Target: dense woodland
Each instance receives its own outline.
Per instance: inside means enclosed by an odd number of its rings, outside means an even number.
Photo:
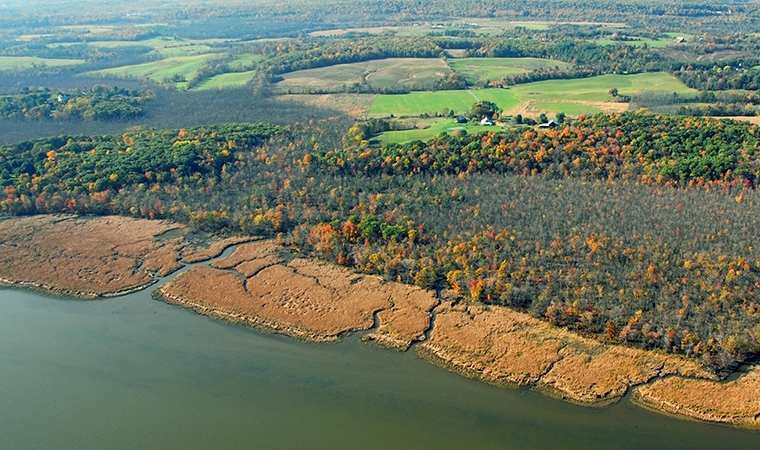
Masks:
[[[302,251],[367,272],[429,288],[450,289],[467,300],[512,306],[554,323],[613,341],[687,354],[725,371],[760,349],[759,306],[754,290],[760,288],[760,260],[751,237],[758,232],[760,156],[757,127],[734,121],[627,113],[580,118],[557,130],[516,129],[502,133],[443,135],[431,141],[370,148],[353,129],[341,134],[348,123],[334,120],[298,125],[228,125],[168,131],[144,131],[101,137],[67,136],[25,142],[1,148],[0,175],[5,192],[2,209],[11,214],[65,212],[169,218],[214,231],[278,235]]]
[[[35,66],[4,71],[0,79],[0,208],[4,215],[55,213],[112,214],[177,220],[211,232],[276,236],[296,250],[362,271],[456,295],[463,301],[510,306],[551,322],[604,340],[688,355],[724,374],[760,353],[760,256],[752,238],[760,233],[760,128],[748,123],[697,116],[756,115],[760,40],[754,33],[760,13],[758,2],[524,1],[439,2],[330,0],[241,3],[233,0],[204,4],[128,2],[118,13],[93,1],[74,13],[66,6],[10,1],[0,21],[0,56],[83,59],[79,66]],[[396,125],[382,120],[358,122],[329,109],[284,102],[274,94],[279,77],[294,71],[394,57],[451,58],[452,52],[471,57],[533,57],[568,63],[475,82],[474,86],[507,86],[541,80],[580,78],[609,73],[668,72],[699,92],[691,96],[652,91],[628,98],[632,112],[567,118],[554,130],[521,125],[482,134],[445,133],[427,141],[384,145],[373,138]],[[205,44],[214,55],[179,89],[175,80],[94,80],[79,75],[92,70],[160,60],[162,56],[143,42],[152,38],[183,40],[211,37],[223,39]],[[632,27],[568,24],[534,28],[521,25],[497,34],[453,26],[416,36],[355,34],[344,37],[309,36],[308,32],[345,26],[414,24],[424,20],[451,23],[462,17],[489,19],[624,22]],[[243,88],[189,91],[213,75],[256,69],[255,78]],[[468,87],[464,77],[456,73],[415,89],[459,89]],[[125,47],[95,45],[100,39],[135,42]],[[379,92],[370,86],[356,85],[343,92]],[[643,39],[669,40],[661,48],[638,42]],[[673,42],[673,33],[692,33],[687,40]],[[91,34],[97,24],[112,26]],[[237,57],[255,56],[236,66]]]
[[[0,119],[81,119],[87,121],[99,120],[128,119],[140,116],[143,112],[143,103],[152,99],[155,95],[151,90],[138,91],[115,88],[99,85],[84,91],[55,92],[47,88],[25,89],[19,94],[10,96],[0,97]]]

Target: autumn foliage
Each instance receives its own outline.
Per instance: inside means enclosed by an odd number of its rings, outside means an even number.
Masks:
[[[529,312],[535,317],[606,340],[692,356],[724,371],[760,352],[760,255],[752,238],[760,234],[758,129],[750,124],[704,118],[625,113],[582,117],[554,131],[520,128],[477,135],[445,134],[426,142],[372,146],[347,134],[350,124],[335,120],[275,127],[261,124],[217,126],[167,132],[140,131],[118,136],[49,138],[0,148],[2,211],[13,215],[66,211],[87,214],[115,213],[143,217],[169,218],[214,231],[277,236],[302,252],[366,272],[428,288],[449,289],[466,301],[504,305]]]

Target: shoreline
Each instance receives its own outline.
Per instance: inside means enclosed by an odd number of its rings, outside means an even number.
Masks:
[[[527,387],[551,397],[585,406],[604,407],[629,395],[633,405],[683,419],[726,424],[741,428],[760,429],[760,365],[731,382],[723,382],[695,361],[669,354],[600,343],[507,308],[438,300],[434,292],[357,273],[340,266],[298,257],[272,241],[246,236],[215,240],[202,248],[190,247],[182,238],[161,242],[158,236],[180,226],[170,223],[115,217],[83,218],[68,216],[38,216],[4,221],[6,245],[0,245],[0,287],[28,289],[46,294],[86,300],[117,297],[142,290],[157,282],[156,276],[143,269],[146,259],[155,267],[168,268],[175,264],[188,265],[182,254],[193,255],[190,260],[212,261],[208,266],[194,265],[151,293],[153,298],[219,320],[314,343],[332,343],[351,333],[370,329],[361,340],[402,352],[413,346],[417,356],[437,366],[460,375],[505,388]],[[230,256],[219,256],[229,246],[237,246]]]
[[[84,301],[112,298],[118,297],[141,291],[156,283],[156,280],[151,280],[150,282],[140,285],[115,291],[110,291],[98,293],[94,292],[73,291],[63,288],[53,286],[38,282],[17,280],[10,280],[6,278],[0,277],[0,288],[16,288],[29,290],[33,292],[38,292],[42,294],[54,296],[62,296]]]
[[[276,334],[281,334],[296,339],[316,344],[323,343],[334,343],[339,341],[342,335],[337,335],[333,336],[323,335],[299,328],[285,325],[279,322],[259,316],[251,316],[243,314],[238,314],[218,308],[209,307],[199,303],[191,301],[157,290],[152,293],[152,297],[157,300],[162,301],[168,304],[178,306],[192,311],[199,315],[223,321],[230,324],[246,326],[264,332]],[[349,333],[362,330],[352,330],[347,332]]]

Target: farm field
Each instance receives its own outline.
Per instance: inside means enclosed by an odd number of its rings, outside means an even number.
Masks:
[[[125,40],[114,40],[92,41],[88,41],[88,44],[95,47],[104,48],[131,47],[137,46],[148,47],[158,50],[167,48],[178,47],[207,46],[217,43],[226,42],[228,40],[220,39],[205,39],[201,40],[183,39],[163,36],[149,39],[129,41]]]
[[[507,76],[525,73],[535,69],[554,67],[566,67],[570,65],[560,61],[527,57],[525,58],[455,58],[448,61],[451,67],[456,71],[462,74],[469,83],[475,83],[487,80],[495,80]]]
[[[632,75],[606,75],[583,79],[541,81],[513,86],[508,89],[484,89],[468,91],[413,92],[408,94],[394,95],[378,95],[368,113],[374,116],[405,116],[441,112],[444,107],[459,113],[470,109],[473,103],[482,100],[494,102],[507,113],[519,113],[537,116],[542,112],[552,113],[563,112],[572,116],[609,110],[619,110],[626,107],[626,104],[614,102],[609,93],[610,88],[618,88],[620,95],[632,95],[646,90],[673,92],[684,94],[695,93],[674,77],[665,73],[645,73]]]
[[[682,94],[696,93],[696,91],[687,87],[673,76],[663,72],[628,75],[611,74],[582,79],[562,80],[549,80],[513,86],[511,88],[517,95],[525,100],[546,101],[568,100],[581,101],[609,101],[613,99],[609,94],[610,89],[615,88],[619,90],[620,95],[631,95],[644,91],[664,91]]]
[[[333,92],[355,83],[366,83],[375,88],[411,87],[422,84],[434,82],[451,74],[451,70],[442,60],[435,58],[390,58],[386,59],[348,64],[344,64],[321,68],[302,70],[283,75],[283,80],[275,85],[276,92],[284,93]]]
[[[76,59],[60,59],[44,58],[28,56],[0,56],[0,71],[5,70],[15,70],[41,66],[47,66],[51,67],[62,66],[68,66],[81,64],[85,61]]]
[[[321,37],[332,36],[341,36],[351,33],[377,35],[391,33],[400,36],[422,36],[431,33],[443,33],[449,30],[470,30],[477,34],[496,34],[519,27],[534,30],[549,30],[552,26],[565,24],[583,26],[594,26],[608,28],[622,28],[627,25],[620,23],[565,22],[531,21],[516,21],[498,18],[470,17],[462,17],[443,22],[422,22],[411,25],[343,28],[316,31],[310,32],[309,36]]]
[[[202,55],[174,57],[142,64],[123,66],[102,70],[83,73],[86,76],[110,76],[132,78],[146,78],[155,81],[160,82],[175,75],[179,75],[189,79],[202,65],[208,59],[215,56],[215,54],[204,54]],[[177,83],[178,87],[183,85],[183,83]]]
[[[378,95],[369,110],[369,116],[388,116],[392,114],[398,116],[440,113],[445,109],[452,110],[456,113],[461,113],[471,108],[478,100],[470,90],[453,90],[449,91],[423,92],[413,92],[406,94]]]
[[[632,40],[615,40],[608,38],[602,38],[594,40],[593,42],[599,45],[606,45],[623,44],[628,45],[641,46],[645,44],[649,47],[654,48],[662,48],[676,43],[676,37],[661,39],[655,39],[640,37],[632,37]]]
[[[237,87],[242,86],[252,79],[256,72],[255,70],[251,70],[252,71],[226,73],[217,75],[207,79],[201,82],[192,89],[190,90],[195,90],[214,89],[230,87]]]
[[[244,69],[251,66],[254,63],[261,61],[264,57],[261,55],[246,55],[238,57],[229,63],[228,64],[229,67],[234,70]]]

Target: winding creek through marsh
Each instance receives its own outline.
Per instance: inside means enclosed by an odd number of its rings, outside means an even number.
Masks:
[[[414,352],[398,353],[361,342],[356,334],[336,344],[312,344],[216,321],[152,299],[149,289],[121,297],[97,301],[78,301],[53,298],[24,290],[1,289],[0,298],[0,448],[497,448],[756,448],[760,433],[670,418],[634,407],[627,399],[605,408],[579,407],[526,390],[503,389],[449,373],[416,357]]]

